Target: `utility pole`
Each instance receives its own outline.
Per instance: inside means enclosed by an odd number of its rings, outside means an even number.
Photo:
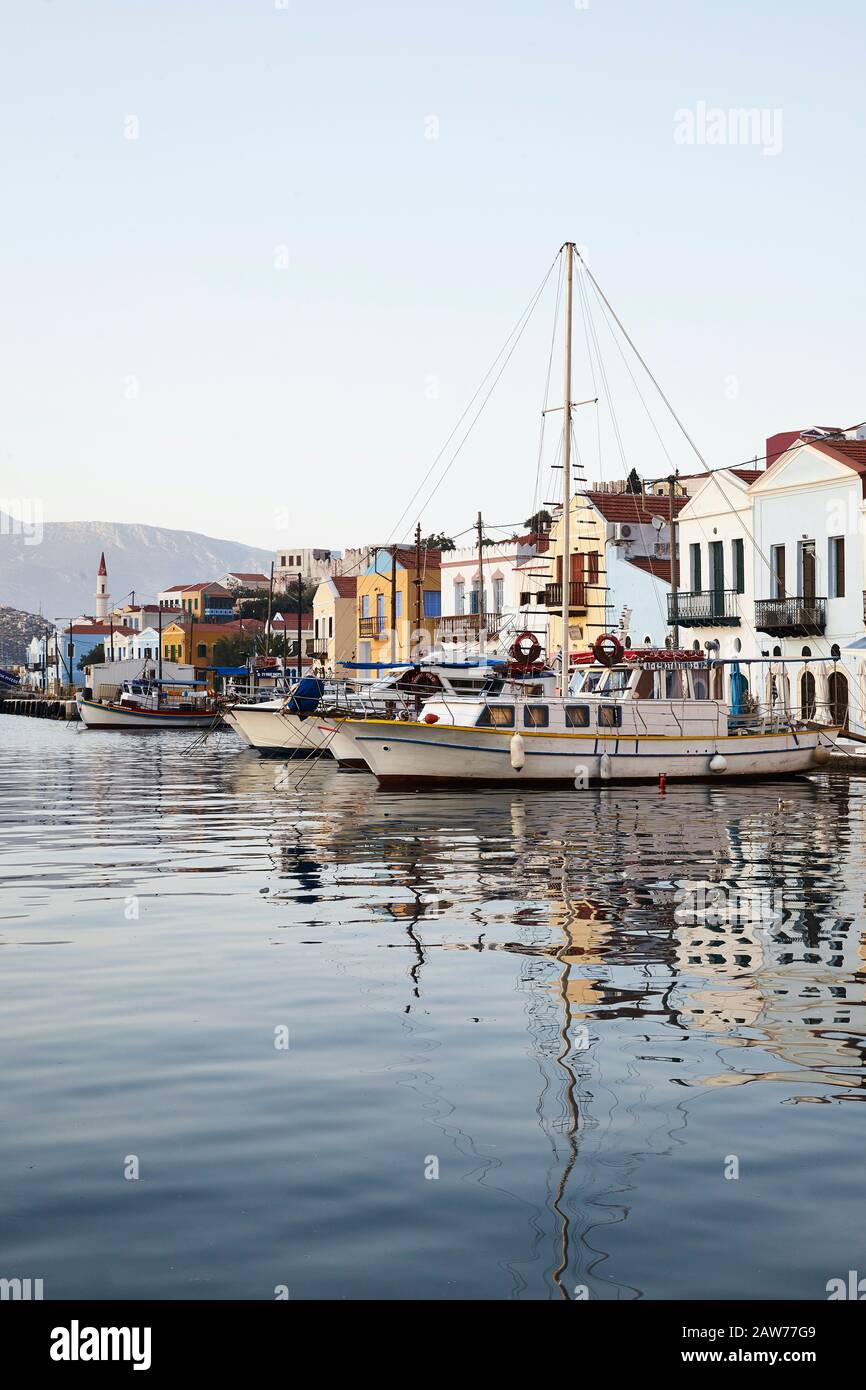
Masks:
[[[390,604],[391,648],[390,653],[391,664],[396,666],[397,656],[396,611],[396,567],[397,563],[396,556],[397,548],[395,544],[390,547],[391,557]]]
[[[671,612],[673,617],[672,630],[673,650],[679,650],[679,628],[677,620],[678,576],[677,569],[678,565],[677,526],[675,508],[675,495],[676,475],[668,476],[669,506],[670,552],[671,574],[670,594],[671,598]]]
[[[476,527],[477,535],[479,578],[478,605],[478,629],[479,641],[484,627],[484,615],[485,611],[484,590],[483,551],[483,530],[482,515],[480,510],[477,515]]]
[[[266,654],[270,656],[271,644],[271,634],[272,608],[274,581],[274,562],[272,559],[270,567],[270,575],[268,601],[266,635]]]

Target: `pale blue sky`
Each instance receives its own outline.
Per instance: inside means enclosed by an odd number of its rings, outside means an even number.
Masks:
[[[564,238],[587,246],[590,265],[714,465],[761,453],[765,434],[817,422],[846,424],[863,417],[863,8],[853,0],[728,3],[542,0],[442,0],[437,4],[226,0],[3,0],[0,262],[3,498],[43,498],[46,520],[131,520],[193,529],[257,544],[353,544],[385,539]],[[493,524],[523,520],[531,508],[553,299],[547,295],[459,461],[423,518],[425,529],[462,530],[480,507]],[[674,143],[674,112],[699,104],[782,109],[782,151]],[[649,474],[665,466],[626,380],[616,404],[630,463]],[[584,357],[575,360],[576,394],[592,394]],[[605,476],[621,476],[620,457],[605,441]],[[139,139],[123,138],[126,117],[139,119]],[[427,117],[439,119],[439,139],[425,139]],[[290,509],[289,530],[274,530],[280,508]],[[675,460],[690,472],[694,460],[677,444]]]

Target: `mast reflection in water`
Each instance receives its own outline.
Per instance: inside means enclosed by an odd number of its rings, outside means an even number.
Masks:
[[[858,1106],[863,1097],[863,785],[824,777],[772,787],[605,788],[578,793],[389,794],[326,763],[289,769],[274,792],[275,770],[224,736],[192,751],[183,733],[109,738],[3,718],[2,945],[4,1090],[14,1121],[0,1131],[4,1274],[38,1270],[48,1297],[272,1297],[278,1284],[300,1297],[621,1299],[670,1297],[823,1298],[827,1281],[858,1265],[862,1189]],[[140,1181],[124,1181],[124,1161],[138,1156]]]

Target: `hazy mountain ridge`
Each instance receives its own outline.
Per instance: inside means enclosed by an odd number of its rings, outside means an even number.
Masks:
[[[0,604],[34,613],[41,611],[48,617],[70,617],[93,612],[97,568],[101,551],[105,552],[110,594],[114,603],[121,603],[134,588],[137,598],[153,600],[158,592],[170,585],[215,579],[229,570],[268,572],[273,552],[197,533],[130,523],[96,522],[44,522],[38,542],[36,534],[21,534],[21,527],[12,519],[0,513]]]

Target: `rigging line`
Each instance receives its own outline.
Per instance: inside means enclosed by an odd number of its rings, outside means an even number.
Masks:
[[[608,316],[605,316],[604,320],[614,344],[627,371],[649,421],[672,471],[675,471],[675,466],[663,438],[649,409],[648,405],[628,362],[619,340],[616,336]]]
[[[551,266],[523,319],[512,344],[498,372],[464,435],[438,480],[419,510],[419,517],[429,505],[444,481],[470,435],[513,355],[528,324],[552,270]]]
[[[688,432],[680,418],[616,313],[607,297],[584,262],[584,268],[600,299],[615,322],[665,404],[675,422],[704,468],[716,483],[730,511],[735,510],[716,473],[709,464]],[[763,562],[769,566],[769,559],[757,542],[751,528],[743,521],[743,528]]]
[[[540,284],[521,314],[454,426],[451,432],[433,461],[392,529],[391,538],[398,530],[460,427],[509,344],[515,334],[521,335],[560,255],[559,251],[551,263]]]
[[[533,497],[533,507],[531,515],[535,515],[539,509],[542,466],[546,419],[546,414],[549,398],[550,384],[563,281],[563,259],[560,252],[560,263],[555,302],[549,355],[543,397],[543,407],[541,415],[536,474]]]
[[[600,413],[598,407],[598,398],[599,394],[587,327],[586,316],[586,288],[584,279],[581,273],[584,264],[579,258],[577,279],[579,295],[581,299],[584,336],[593,387],[593,394],[596,398],[596,429],[597,435],[599,480],[603,477]]]

